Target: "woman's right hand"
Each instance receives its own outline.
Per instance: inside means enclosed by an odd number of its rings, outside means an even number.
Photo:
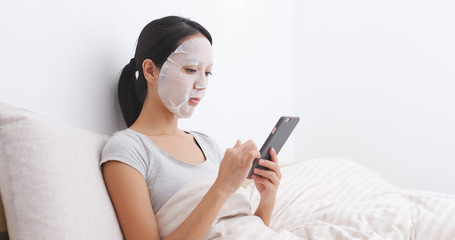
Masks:
[[[230,194],[236,191],[246,179],[250,170],[252,166],[253,160],[256,158],[260,158],[260,154],[255,143],[251,139],[242,144],[238,139],[234,147],[226,149],[225,153],[220,165],[218,176],[215,182],[216,185],[220,187],[229,192]]]

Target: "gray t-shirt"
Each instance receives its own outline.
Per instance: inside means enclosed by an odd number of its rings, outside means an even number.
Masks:
[[[183,162],[173,157],[158,146],[147,136],[134,130],[128,128],[124,130],[115,132],[109,139],[103,149],[100,163],[100,167],[105,162],[111,160],[116,160],[130,165],[144,176],[148,189],[155,215],[164,204],[174,194],[183,186],[194,181],[210,176],[216,175],[223,155],[214,139],[202,133],[194,131],[188,131],[199,145],[207,159],[203,163],[195,165]]]

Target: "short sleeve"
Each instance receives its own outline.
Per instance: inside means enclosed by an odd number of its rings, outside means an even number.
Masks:
[[[101,160],[99,164],[102,169],[102,164],[108,161],[113,160],[119,161],[129,165],[141,173],[145,178],[147,173],[148,165],[146,161],[146,155],[145,150],[143,146],[140,141],[132,136],[128,135],[124,133],[116,133],[109,138],[102,151]]]

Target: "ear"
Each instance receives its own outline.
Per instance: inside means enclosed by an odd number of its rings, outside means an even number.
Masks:
[[[148,83],[152,83],[153,84],[157,82],[159,75],[159,70],[151,59],[145,59],[142,64],[142,67],[144,75],[145,78]]]

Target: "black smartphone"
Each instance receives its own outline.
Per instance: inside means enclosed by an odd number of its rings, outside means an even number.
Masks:
[[[282,116],[278,121],[274,127],[263,145],[260,150],[261,159],[265,159],[270,160],[271,158],[269,151],[273,147],[278,155],[281,149],[288,138],[296,126],[300,119],[299,117]],[[248,178],[250,179],[253,174],[253,169],[258,168],[267,170],[269,169],[258,164],[259,158],[254,159],[252,167],[249,173]]]

